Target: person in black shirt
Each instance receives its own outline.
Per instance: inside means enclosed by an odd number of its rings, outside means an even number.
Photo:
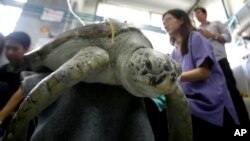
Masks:
[[[3,65],[0,69],[0,125],[4,127],[7,126],[8,122],[9,121],[5,118],[7,117],[2,118],[2,110],[5,105],[16,91],[17,91],[20,86],[21,81],[20,80],[20,74],[22,71],[26,71],[30,70],[28,65],[24,60],[24,54],[29,51],[31,40],[30,36],[27,33],[23,32],[13,32],[11,33],[5,37],[5,42],[4,44],[5,52],[4,52],[9,62],[8,64]]]

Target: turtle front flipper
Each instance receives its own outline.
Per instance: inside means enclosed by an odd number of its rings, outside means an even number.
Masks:
[[[191,116],[191,112],[188,105],[188,102],[185,95],[180,87],[179,87],[174,94],[165,95],[166,99],[166,105],[168,121],[169,133],[169,141],[192,141],[193,139],[192,121]]]
[[[88,47],[82,50],[81,50],[72,58],[55,71],[49,75],[41,81],[31,90],[29,94],[24,100],[21,104],[18,110],[11,121],[6,131],[4,136],[3,141],[26,141],[26,132],[28,127],[28,123],[44,109],[56,100],[61,95],[63,91],[71,87],[81,81],[83,81],[90,76],[96,74],[105,68],[109,62],[109,57],[106,51],[97,47]]]

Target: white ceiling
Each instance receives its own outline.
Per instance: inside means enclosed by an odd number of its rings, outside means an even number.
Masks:
[[[116,4],[121,5],[125,5],[139,8],[146,9],[149,11],[160,13],[163,13],[169,9],[175,8],[179,8],[185,10],[185,11],[189,11],[197,1],[198,0],[99,0],[103,2]],[[90,0],[84,0],[87,1],[92,1]]]

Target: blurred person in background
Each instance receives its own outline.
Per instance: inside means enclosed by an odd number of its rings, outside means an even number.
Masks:
[[[219,62],[221,68],[226,79],[227,86],[236,109],[237,114],[239,118],[241,126],[250,128],[250,121],[249,119],[247,110],[242,97],[241,96],[239,91],[237,88],[236,81],[227,58],[227,56],[225,48],[225,43],[227,43],[231,42],[231,35],[229,31],[223,23],[219,21],[215,21],[211,22],[207,20],[207,12],[205,8],[201,7],[196,7],[194,10],[194,16],[200,23],[199,27],[198,28],[200,32],[201,33],[208,39],[213,48],[213,51],[215,55],[216,60]]]
[[[18,32],[13,32],[6,36],[5,39],[4,48],[5,48],[4,52],[9,62],[1,67],[0,70],[0,123],[1,129],[5,129],[9,122],[11,113],[15,111],[18,107],[18,105],[21,101],[23,99],[22,92],[20,88],[20,75],[22,71],[26,71],[29,70],[29,66],[24,60],[24,54],[29,50],[31,42],[31,40],[30,36],[26,33],[17,31]],[[13,106],[9,106],[9,104],[11,105]],[[12,101],[17,101],[15,102]]]
[[[233,135],[236,128],[239,123],[235,108],[226,85],[226,81],[218,62],[216,60],[211,45],[205,37],[199,32],[196,29],[192,24],[190,19],[187,13],[180,9],[172,9],[163,14],[162,19],[163,25],[170,37],[170,43],[176,46],[171,54],[172,58],[182,65],[182,73],[180,77],[180,85],[188,100],[188,104],[191,111],[192,117],[193,137],[193,141],[207,141],[218,140],[218,138],[225,138],[229,135]]]

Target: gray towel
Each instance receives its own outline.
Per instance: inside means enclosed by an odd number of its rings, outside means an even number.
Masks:
[[[120,87],[101,84],[78,83],[78,84],[66,91],[64,93],[60,98],[38,115],[38,124],[31,138],[31,141],[155,141],[154,137],[144,106],[143,99],[138,97],[133,96],[124,89]],[[26,73],[22,73],[23,81],[22,85],[24,89],[25,95],[41,80],[49,74],[43,73],[38,74],[36,73]]]

